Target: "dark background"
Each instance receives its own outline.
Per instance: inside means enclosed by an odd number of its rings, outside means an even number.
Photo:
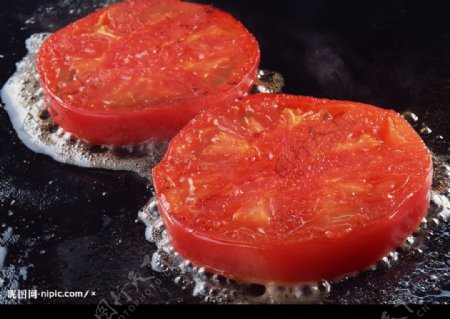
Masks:
[[[290,93],[365,102],[400,111],[410,110],[419,115],[416,130],[427,124],[434,133],[423,138],[434,153],[445,156],[449,154],[450,125],[450,30],[449,5],[444,1],[256,1],[197,1],[211,3],[233,14],[255,35],[261,46],[261,67],[282,73],[286,81],[285,92]],[[0,108],[0,234],[9,226],[21,240],[9,246],[5,265],[29,266],[27,279],[19,282],[23,289],[96,290],[96,295],[85,299],[37,300],[48,303],[97,303],[102,297],[111,302],[111,292],[115,293],[128,282],[129,271],[134,271],[146,276],[157,276],[146,266],[141,267],[144,257],[151,254],[153,247],[144,240],[144,225],[135,222],[137,212],[151,195],[151,185],[133,173],[86,169],[60,164],[43,155],[33,153],[21,144],[11,126],[6,112]],[[448,227],[425,242],[427,250],[437,254],[407,254],[390,269],[364,273],[358,277],[337,285],[324,303],[450,302],[448,268],[450,261]],[[0,4],[0,86],[14,73],[15,65],[26,53],[24,42],[34,32],[53,31],[90,12],[103,1],[60,1],[2,0]],[[154,287],[145,302],[199,302],[166,278],[161,277],[163,287]],[[430,273],[417,271],[427,267],[432,268],[438,279],[429,281]],[[132,297],[134,288],[126,290]],[[402,288],[400,282],[410,282]]]

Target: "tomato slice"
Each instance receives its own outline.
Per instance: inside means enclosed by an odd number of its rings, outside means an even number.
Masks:
[[[174,137],[164,158],[153,170],[153,179],[158,199],[159,209],[175,248],[184,257],[213,272],[248,282],[265,283],[269,282],[282,283],[309,282],[323,279],[331,280],[345,274],[365,269],[399,246],[419,225],[428,208],[432,175],[432,162],[429,151],[413,128],[395,112],[360,103],[284,95],[257,95],[247,96],[226,108],[213,107],[201,113]]]
[[[91,14],[56,32],[45,41],[38,54],[38,70],[49,110],[54,121],[68,131],[80,138],[96,144],[112,144],[116,145],[135,144],[152,139],[162,139],[171,137],[195,115],[202,109],[210,105],[218,104],[246,93],[255,79],[259,62],[259,49],[257,41],[238,21],[228,14],[213,7],[174,0],[131,0],[115,4]]]

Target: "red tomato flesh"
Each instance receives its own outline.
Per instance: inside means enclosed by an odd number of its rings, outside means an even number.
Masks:
[[[413,128],[395,112],[360,103],[284,95],[258,95],[249,96],[224,108],[212,107],[195,118],[174,137],[164,158],[153,170],[153,180],[159,203],[159,209],[175,248],[184,257],[213,272],[248,282],[263,283],[273,282],[281,284],[333,279],[346,274],[365,269],[399,246],[417,228],[428,209],[432,174],[432,162],[429,151]]]
[[[39,52],[37,61],[40,78],[47,104],[54,121],[76,136],[95,144],[112,144],[116,145],[135,144],[152,139],[162,139],[171,137],[195,115],[202,109],[210,105],[218,104],[246,93],[255,79],[259,62],[259,47],[253,36],[232,16],[213,7],[174,0],[131,0],[109,6],[75,22],[51,35],[44,43]]]

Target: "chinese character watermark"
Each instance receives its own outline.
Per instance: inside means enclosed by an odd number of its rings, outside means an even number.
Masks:
[[[97,319],[124,319],[130,317],[131,315],[147,298],[152,296],[154,289],[159,288],[159,290],[171,295],[172,293],[165,289],[161,289],[162,285],[162,281],[154,276],[142,276],[138,271],[130,270],[127,277],[128,279],[124,284],[115,286],[115,291],[110,291],[111,303],[108,303],[107,299],[102,299],[97,306],[94,315]],[[140,266],[140,268],[145,268],[152,263],[149,255],[145,255],[143,261]],[[129,305],[123,310],[118,310],[116,306],[120,306],[124,305]],[[141,292],[139,288],[145,283],[145,289]],[[137,298],[130,295],[135,295],[138,294]]]
[[[406,304],[396,304],[398,305],[394,305],[394,308],[402,307],[406,308],[402,311],[402,316],[400,317],[395,317],[389,314],[388,311],[383,311],[381,315],[381,319],[405,319],[418,318],[422,318],[430,309],[428,305],[422,305],[419,309],[415,310]]]

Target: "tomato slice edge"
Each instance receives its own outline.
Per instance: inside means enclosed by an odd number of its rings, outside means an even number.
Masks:
[[[199,266],[204,266],[213,272],[246,281],[261,283],[266,283],[270,281],[285,283],[311,281],[323,279],[332,279],[340,275],[360,270],[378,261],[382,257],[400,245],[406,238],[420,223],[428,208],[432,173],[432,161],[428,150],[421,149],[420,154],[427,156],[423,160],[423,169],[428,175],[419,188],[414,188],[406,199],[397,205],[386,218],[381,218],[368,225],[356,229],[351,232],[336,238],[327,238],[308,240],[300,240],[296,239],[280,241],[272,238],[252,241],[244,240],[230,240],[214,233],[201,231],[181,222],[161,205],[160,200],[158,205],[169,234],[172,238],[172,243],[181,255],[189,259]],[[334,268],[340,271],[315,266],[322,272],[314,272],[313,268],[297,261],[297,269],[303,269],[303,273],[296,272],[288,266],[283,268],[282,264],[273,265],[263,256],[269,254],[276,255],[275,250],[292,250],[294,258],[306,257],[307,246],[312,246],[316,249],[323,245],[322,249],[332,254],[340,245],[351,246],[346,241],[358,243],[358,236],[364,238],[365,233],[371,229],[378,229],[375,233],[375,237],[383,236],[383,229],[397,235],[385,242],[373,240],[367,240],[361,244],[372,245],[372,252],[363,252],[346,248],[351,252],[365,255],[362,261],[349,263],[337,261]],[[244,98],[251,100],[265,99],[303,101],[320,105],[328,102],[335,103],[344,109],[348,103],[352,108],[356,106],[363,110],[373,109],[373,106],[346,101],[337,101],[282,95],[268,97],[255,95]],[[171,155],[170,149],[189,134],[191,128],[195,128],[200,120],[196,118],[181,131],[173,140],[166,155],[161,163],[165,163]],[[164,167],[159,165],[153,169],[156,195],[160,197],[162,184],[158,183],[159,174],[164,174]],[[289,261],[290,257],[280,252],[275,259],[284,259]],[[415,146],[426,148],[417,133],[413,131],[416,138],[421,142]],[[399,116],[395,111],[384,111],[390,116]],[[204,112],[214,113],[214,108]],[[226,260],[235,260],[234,265]],[[239,264],[245,264],[247,268],[240,267]],[[326,255],[321,258],[327,260]],[[263,269],[258,272],[258,267]]]

